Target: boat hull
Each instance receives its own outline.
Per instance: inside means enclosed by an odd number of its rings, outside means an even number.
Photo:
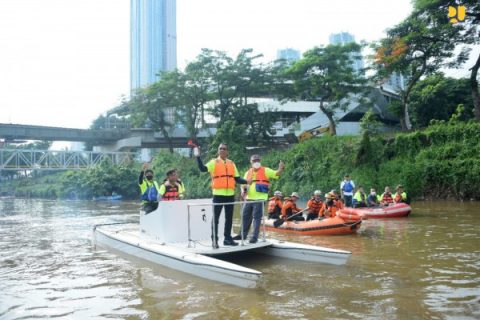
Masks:
[[[325,263],[337,265],[345,264],[352,252],[270,239],[261,239],[256,243],[240,242],[239,246],[222,246],[217,249],[211,247],[211,241],[200,241],[181,243],[171,243],[159,242],[141,235],[139,226],[135,224],[117,224],[113,225],[102,225],[94,227],[94,242],[139,258],[179,271],[194,275],[203,278],[245,288],[255,288],[262,276],[262,272],[215,258],[215,256],[238,253],[248,251],[284,258],[319,263]]]
[[[351,255],[351,252],[342,250],[338,250],[322,247],[275,240],[270,240],[272,244],[270,246],[258,249],[255,250],[263,254],[289,259],[299,260],[312,262],[325,263],[337,265],[341,265],[345,264]]]
[[[94,231],[95,241],[112,248],[123,252],[167,267],[203,278],[246,288],[255,288],[261,276],[261,272],[200,254],[178,250],[174,247],[141,240],[141,239],[129,236],[123,236],[121,232],[109,231],[97,226]]]
[[[345,208],[340,211],[343,214],[348,214],[361,216],[364,219],[370,219],[393,218],[397,218],[404,217],[408,216],[411,212],[411,208],[408,204],[402,203],[391,205],[386,207],[372,208]]]
[[[278,227],[273,226],[275,220],[271,219],[267,220],[265,224],[266,230],[275,232],[306,235],[342,235],[356,233],[361,224],[361,219],[353,221],[347,221],[339,217],[335,217],[333,218],[329,218],[322,220],[298,221],[287,221]]]

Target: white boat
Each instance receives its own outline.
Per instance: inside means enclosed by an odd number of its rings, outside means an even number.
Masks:
[[[276,240],[265,237],[265,231],[257,243],[252,244],[247,241],[239,241],[239,246],[223,246],[223,238],[219,236],[219,248],[214,248],[211,238],[212,222],[212,203],[204,198],[194,200],[185,200],[160,202],[157,210],[147,214],[140,212],[140,224],[113,224],[95,225],[94,230],[94,241],[98,244],[105,245],[137,257],[180,271],[204,278],[242,287],[254,288],[263,274],[259,271],[219,259],[219,257],[249,251],[283,258],[340,265],[345,264],[352,252]],[[224,221],[222,212],[219,223],[218,232],[222,236]]]

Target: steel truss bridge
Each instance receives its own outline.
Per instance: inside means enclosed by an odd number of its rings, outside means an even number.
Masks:
[[[107,159],[116,165],[127,165],[134,161],[135,153],[127,152],[101,152],[79,151],[62,151],[40,150],[8,149],[0,149],[0,171],[5,170],[70,170],[85,169],[93,167],[97,165],[105,159]]]

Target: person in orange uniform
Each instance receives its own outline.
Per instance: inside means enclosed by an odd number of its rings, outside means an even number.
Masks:
[[[333,200],[337,210],[343,209],[345,206],[343,201],[338,192],[334,189],[333,188],[330,192],[331,197]]]
[[[342,205],[341,201],[337,200],[335,195],[330,192],[331,193],[326,193],[325,198],[326,198],[325,205],[325,217],[330,218],[332,218],[336,216],[336,212],[341,208],[338,207]]]
[[[268,204],[268,218],[271,219],[279,219],[280,217],[283,205],[282,199],[282,195],[281,191],[275,191],[274,193],[274,197],[270,198]]]
[[[164,182],[160,187],[159,194],[159,201],[168,201],[179,200],[184,198],[185,193],[185,189],[181,181],[178,176],[178,173],[176,169],[172,169],[167,172],[167,177]]]
[[[194,154],[197,158],[197,163],[201,172],[209,172],[212,180],[212,187],[214,210],[214,231],[212,235],[213,247],[218,249],[218,223],[222,208],[225,208],[225,215],[224,238],[223,244],[227,246],[235,246],[239,244],[233,240],[231,235],[234,204],[233,206],[236,183],[243,184],[249,184],[250,182],[240,177],[237,169],[233,161],[228,158],[228,147],[225,143],[221,143],[218,147],[218,157],[209,161],[205,166],[200,159],[200,151],[198,147],[194,147]]]
[[[299,214],[300,215],[293,216],[297,213],[303,210],[303,209],[297,207],[296,202],[299,198],[299,196],[297,192],[293,192],[289,198],[286,198],[282,208],[282,219],[286,219],[299,221],[303,221],[305,220],[303,216]]]
[[[319,190],[315,190],[313,196],[307,203],[308,210],[307,221],[316,219],[320,219],[324,217],[324,204],[321,198],[321,191]]]

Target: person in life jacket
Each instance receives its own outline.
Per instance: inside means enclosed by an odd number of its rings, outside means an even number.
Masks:
[[[185,189],[183,184],[179,178],[178,173],[176,169],[172,169],[167,172],[167,177],[164,182],[160,187],[159,192],[159,200],[164,201],[170,201],[183,199],[185,195]]]
[[[356,208],[366,207],[367,205],[366,201],[367,197],[364,191],[363,186],[359,186],[353,198],[353,207]]]
[[[340,196],[336,190],[334,189],[333,188],[330,192],[330,194],[334,202],[335,207],[339,210],[344,208],[344,204]]]
[[[146,213],[150,213],[158,208],[158,193],[159,187],[156,181],[153,180],[154,174],[152,170],[148,169],[148,163],[144,163],[142,167],[138,181],[140,189],[141,194],[141,198],[142,210]]]
[[[319,190],[315,190],[312,198],[307,202],[308,212],[306,220],[323,219],[324,217],[324,203],[321,198],[321,191]]]
[[[242,229],[241,233],[233,238],[235,240],[246,239],[253,220],[253,231],[249,243],[256,243],[258,240],[261,222],[263,216],[264,202],[268,200],[268,194],[270,186],[270,181],[274,179],[278,179],[284,169],[284,162],[280,160],[277,171],[261,165],[261,158],[259,154],[255,154],[250,157],[251,168],[245,173],[244,178],[247,181],[251,181],[249,184],[242,186],[242,198],[247,201],[243,207],[242,216]]]
[[[386,186],[384,190],[384,192],[381,196],[380,201],[381,205],[387,206],[392,203],[394,203],[394,199],[393,199],[391,191],[389,186]]]
[[[281,218],[285,220],[286,219],[298,221],[305,221],[304,217],[300,214],[293,216],[304,209],[297,207],[296,202],[299,198],[299,196],[297,192],[293,192],[290,197],[285,199],[282,209],[282,214]]]
[[[202,172],[209,172],[211,177],[214,209],[214,225],[212,237],[213,248],[218,249],[218,221],[223,208],[225,208],[224,240],[223,244],[227,246],[235,246],[239,244],[233,240],[231,235],[233,215],[235,187],[236,183],[243,184],[251,183],[240,177],[237,169],[233,161],[228,158],[228,147],[225,143],[221,143],[218,147],[218,157],[209,161],[205,166],[200,157],[200,151],[199,147],[195,147],[193,151],[194,155],[197,159],[198,168]]]
[[[350,179],[349,175],[345,175],[344,180],[342,181],[340,185],[341,195],[343,199],[344,203],[346,207],[352,207],[353,193],[354,195],[355,186],[354,182]]]
[[[380,200],[378,195],[377,197],[376,190],[373,188],[371,188],[370,193],[367,198],[367,206],[370,207],[378,207],[380,204]]]
[[[325,203],[324,216],[327,218],[332,218],[336,216],[336,212],[342,208],[343,208],[341,201],[336,199],[336,195],[334,193],[330,192],[325,194]]]
[[[394,202],[397,203],[405,203],[409,204],[410,200],[409,202],[407,194],[408,193],[404,192],[403,187],[402,185],[398,185],[396,188],[396,192],[393,197]]]
[[[282,195],[281,191],[275,191],[274,193],[274,197],[270,198],[268,204],[268,218],[271,219],[279,219],[281,214],[281,212],[283,205],[282,199]]]

